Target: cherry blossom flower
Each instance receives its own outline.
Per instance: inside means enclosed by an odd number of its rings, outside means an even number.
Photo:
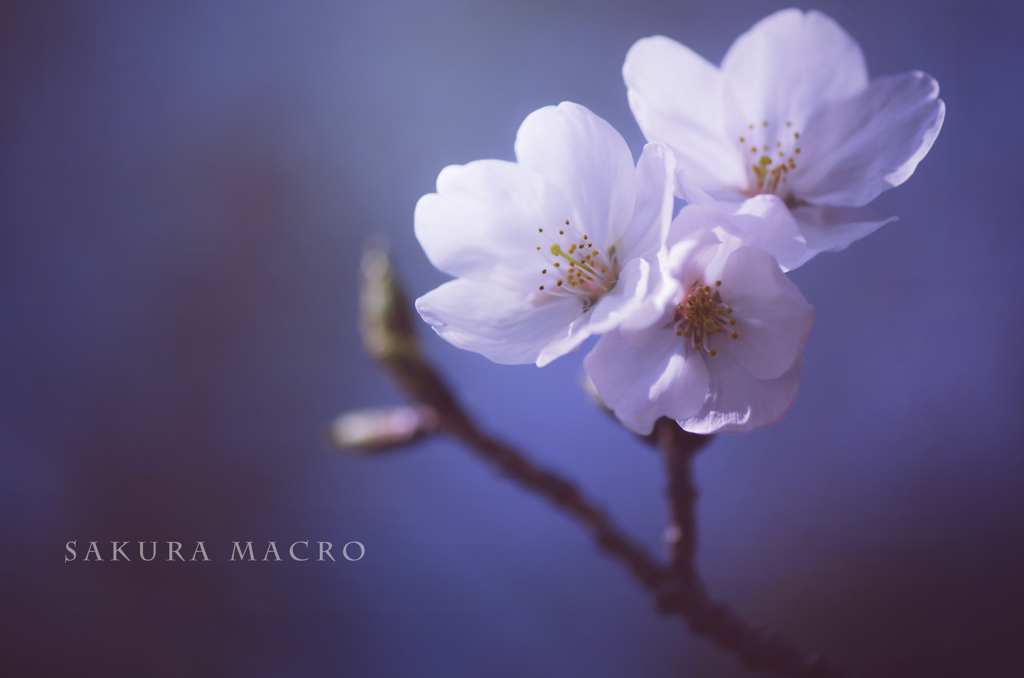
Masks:
[[[605,404],[635,433],[649,434],[657,418],[668,416],[692,433],[742,432],[780,421],[794,401],[803,366],[801,354],[813,323],[814,311],[772,255],[730,234],[741,228],[733,221],[760,220],[769,229],[772,221],[788,214],[784,204],[760,201],[740,216],[727,215],[713,206],[691,205],[684,208],[672,224],[666,243],[668,250],[663,280],[649,296],[661,308],[656,320],[646,327],[624,326],[603,335],[584,361],[585,369]]]
[[[819,12],[787,9],[766,17],[734,42],[718,69],[679,42],[660,36],[641,39],[629,51],[622,69],[631,108],[647,140],[666,142],[676,154],[680,172],[677,193],[689,201],[709,204],[710,199],[738,202],[755,195],[773,196],[792,210],[791,229],[781,228],[773,240],[761,239],[760,245],[777,257],[785,270],[796,268],[821,251],[839,251],[890,221],[863,207],[883,191],[905,182],[932,146],[942,126],[945,109],[935,79],[919,71],[878,78],[869,83],[864,57],[857,43],[833,20]]]
[[[661,144],[647,144],[636,167],[626,142],[609,124],[584,107],[567,102],[535,111],[522,123],[514,143],[517,162],[482,160],[443,169],[437,180],[437,192],[423,196],[415,207],[415,233],[430,261],[440,270],[457,277],[416,300],[416,309],[441,337],[456,346],[504,364],[536,363],[539,367],[577,348],[586,338],[642,317],[651,282],[659,280],[657,255],[672,219],[674,155]]]

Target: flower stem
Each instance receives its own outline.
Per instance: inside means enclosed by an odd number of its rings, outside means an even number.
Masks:
[[[794,678],[849,678],[850,674],[831,665],[818,654],[806,651],[764,628],[756,627],[742,619],[726,605],[710,599],[696,569],[696,502],[698,495],[693,482],[692,461],[698,451],[711,441],[711,437],[688,433],[670,419],[662,418],[656,422],[654,432],[644,439],[660,451],[666,462],[670,511],[670,526],[666,532],[670,555],[668,574],[674,585],[656,601],[662,614],[677,614],[683,616],[693,634],[707,636],[720,646],[736,655],[746,668]]]
[[[666,533],[670,554],[670,570],[677,579],[697,585],[699,581],[695,567],[697,542],[696,529],[696,508],[697,492],[693,484],[691,460],[697,452],[710,442],[711,437],[689,433],[681,429],[673,420],[663,417],[657,421],[652,435],[654,443],[665,458],[668,480],[668,491],[670,511],[670,524]]]

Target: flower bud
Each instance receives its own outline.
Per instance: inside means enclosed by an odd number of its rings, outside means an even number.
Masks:
[[[384,451],[394,447],[404,445],[422,436],[435,432],[439,423],[437,413],[431,408],[423,406],[357,410],[340,415],[329,425],[328,436],[331,443],[340,448],[363,453],[371,453]]]
[[[414,328],[411,307],[395,276],[386,251],[379,245],[368,244],[364,251],[361,264],[360,305],[360,328],[364,346],[372,358],[381,366],[402,392],[415,402],[429,406],[441,419],[448,420],[458,409],[449,390],[421,353]]]
[[[412,316],[407,299],[393,273],[387,252],[380,246],[370,244],[365,248],[360,267],[361,280],[359,306],[360,329],[365,348],[374,360],[386,364],[394,360],[404,358],[420,359],[420,352],[412,322]]]

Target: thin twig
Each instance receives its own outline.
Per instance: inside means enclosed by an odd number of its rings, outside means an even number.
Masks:
[[[727,606],[709,599],[696,568],[696,506],[697,494],[692,475],[692,461],[696,453],[710,441],[710,437],[687,433],[670,419],[662,418],[656,423],[654,433],[646,439],[660,450],[666,461],[670,510],[670,526],[667,532],[671,556],[669,572],[676,587],[674,594],[663,596],[659,603],[663,611],[684,616],[693,634],[706,636],[737,656],[746,668],[797,678],[843,678],[851,675],[830,665],[818,653],[809,653],[766,629],[753,626],[738,616]]]
[[[683,431],[671,420],[659,421],[660,435],[670,449],[672,516],[682,533],[672,548],[672,564],[667,568],[635,544],[614,524],[604,511],[591,502],[570,482],[553,473],[535,465],[519,452],[481,432],[471,421],[450,393],[442,400],[452,403],[457,409],[441,414],[441,429],[461,441],[469,450],[496,467],[505,476],[546,499],[574,519],[592,535],[601,550],[623,563],[638,582],[655,595],[657,608],[662,614],[683,616],[693,634],[706,636],[738,657],[746,669],[766,671],[791,678],[850,678],[850,674],[828,664],[819,654],[806,651],[764,628],[754,626],[742,619],[726,605],[708,598],[695,567],[696,540],[694,503],[697,496],[692,484],[690,468],[693,455],[706,441]]]
[[[665,459],[668,476],[668,489],[670,512],[670,523],[666,535],[670,550],[670,569],[675,577],[681,581],[696,585],[699,581],[695,569],[696,547],[696,507],[697,493],[692,480],[691,461],[694,455],[711,441],[711,437],[688,433],[682,429],[671,419],[661,418],[656,423],[652,439]]]
[[[695,492],[691,472],[692,457],[710,438],[683,432],[673,420],[661,419],[647,441],[657,447],[665,457],[668,469],[671,512],[670,564],[666,567],[636,544],[598,506],[586,498],[573,483],[532,463],[515,449],[483,432],[462,408],[441,377],[420,352],[406,302],[382,250],[370,248],[363,257],[360,323],[367,351],[416,405],[433,410],[437,415],[436,431],[451,435],[503,475],[544,498],[583,527],[603,552],[623,563],[644,589],[654,594],[655,604],[661,614],[683,616],[693,634],[706,636],[738,657],[745,667],[789,678],[852,678],[850,674],[830,665],[816,653],[809,653],[773,633],[745,622],[726,605],[709,598],[696,570]]]
[[[602,509],[587,500],[574,484],[551,472],[535,465],[514,449],[484,433],[472,423],[462,409],[441,413],[441,428],[459,440],[469,449],[504,475],[529,490],[547,499],[558,508],[576,520],[593,538],[601,550],[624,564],[630,572],[646,589],[655,590],[666,580],[667,574],[661,564],[635,543],[620,530]]]

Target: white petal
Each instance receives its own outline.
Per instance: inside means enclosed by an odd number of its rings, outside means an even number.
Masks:
[[[587,323],[590,314],[584,314],[580,303],[572,298],[541,293],[523,293],[496,285],[463,279],[458,279],[444,284],[416,300],[416,308],[422,318],[445,340],[459,348],[479,353],[499,364],[523,364],[537,362],[545,348],[556,345],[565,347],[559,356],[575,349],[579,344],[572,345],[572,339]]]
[[[673,221],[666,242],[667,252],[665,263],[668,275],[687,286],[702,278],[710,270],[710,275],[718,275],[729,253],[743,244],[732,231],[722,228],[723,224],[727,224],[730,217],[724,203],[716,203],[711,205],[689,205],[683,208]]]
[[[631,109],[641,129],[649,141],[662,141],[669,145],[676,154],[679,165],[690,179],[705,190],[719,197],[733,194],[747,183],[742,158],[724,127],[724,82],[718,69],[688,48],[666,37],[656,36],[639,40],[628,53],[622,70]]]
[[[721,298],[735,310],[731,317],[738,321],[735,326],[717,336],[722,338],[714,347],[726,342],[733,355],[743,368],[757,379],[774,379],[787,372],[797,359],[805,344],[813,323],[814,311],[794,283],[782,272],[774,258],[762,250],[751,247],[741,247],[730,255],[722,274]],[[733,340],[728,337],[730,329],[738,333],[738,339]]]
[[[742,117],[734,122],[756,124],[766,121],[773,125],[789,121],[799,129],[821,104],[858,94],[867,86],[868,80],[864,57],[857,43],[832,19],[815,11],[804,13],[794,8],[777,12],[763,19],[733,43],[722,62],[722,70]]]
[[[688,418],[677,420],[681,427],[690,432],[707,435],[730,432],[745,432],[778,422],[786,415],[795,399],[804,362],[800,357],[787,372],[777,379],[759,380],[749,374],[738,362],[726,352],[706,360],[710,377],[710,385],[707,399],[699,412]]]
[[[651,266],[648,261],[641,259],[631,260],[620,274],[618,283],[610,292],[603,295],[595,306],[569,324],[565,332],[545,346],[537,356],[536,365],[543,367],[555,359],[576,350],[588,337],[613,330],[627,321],[637,322],[638,317],[648,317],[653,313],[647,292],[650,283]],[[577,301],[577,308],[582,308],[581,303]]]
[[[611,291],[603,295],[593,309],[588,330],[592,334],[598,334],[612,330],[637,311],[647,298],[651,282],[651,263],[645,259],[637,258],[628,262],[621,272],[617,283]]]
[[[737,207],[725,228],[743,239],[744,244],[757,247],[766,251],[778,260],[779,265],[785,270],[791,270],[804,260],[807,250],[807,244],[795,218],[783,201],[775,195],[759,195],[745,201]]]
[[[825,251],[835,252],[843,250],[853,242],[868,235],[887,223],[897,221],[896,217],[884,217],[867,208],[802,205],[790,209],[775,195],[758,195],[739,204],[720,202],[716,204],[715,209],[704,212],[700,220],[702,226],[713,229],[723,237],[728,234],[738,237],[745,244],[763,249],[776,258],[783,271],[791,271],[801,266],[819,253]],[[687,214],[689,219],[696,222],[696,215]],[[677,237],[677,231],[671,230],[672,234]]]
[[[638,298],[640,303],[633,303],[617,325],[631,345],[638,348],[644,347],[670,323],[675,307],[683,297],[684,286],[681,280],[692,282],[702,276],[709,262],[716,260],[723,245],[717,234],[709,230],[695,230],[685,234],[670,248],[661,248],[656,259],[651,261],[648,286],[649,292]]]
[[[633,211],[635,196],[635,168],[630,150],[621,136],[605,121],[582,106],[567,101],[556,107],[549,106],[531,113],[520,126],[515,143],[515,151],[519,164],[539,173],[559,188],[573,209],[573,214],[562,216],[561,224],[566,219],[574,220],[577,231],[606,246],[617,241],[630,221]]]
[[[619,330],[604,335],[584,360],[585,370],[597,388],[602,400],[630,430],[640,434],[650,434],[656,420],[663,415],[678,419],[689,417],[700,409],[704,402],[709,382],[708,370],[703,360],[694,353],[687,357],[684,342],[669,330],[662,330],[652,342],[643,348],[636,348],[628,342]]]
[[[795,173],[791,186],[796,198],[812,203],[851,206],[865,205],[883,191],[900,184],[909,178],[935,141],[944,120],[944,103],[938,96],[939,87],[934,79],[920,71],[876,79],[864,92],[848,100],[831,104],[813,117],[807,124],[801,140],[804,153],[799,174]]]
[[[670,250],[680,243],[687,241],[702,242],[706,244],[713,244],[722,242],[715,236],[707,236],[723,223],[725,216],[730,210],[721,208],[723,204],[730,205],[735,203],[722,203],[714,202],[709,204],[687,205],[676,216],[670,226],[666,241],[666,247]]]
[[[662,249],[657,257],[643,262],[649,263],[650,269],[646,282],[646,289],[642,291],[638,288],[636,297],[638,301],[630,306],[628,314],[624,314],[618,326],[633,333],[650,328],[653,333],[668,320],[664,318],[667,308],[675,305],[681,297],[682,293],[680,282],[666,272],[667,254]]]
[[[716,201],[709,194],[702,189],[686,174],[681,167],[676,170],[676,194],[690,205],[707,205],[712,204]]]
[[[416,205],[414,224],[416,236],[432,264],[451,275],[480,280],[492,280],[509,287],[532,289],[545,259],[536,246],[547,247],[548,241],[537,230],[565,219],[569,209],[561,193],[540,175],[513,163],[495,160],[481,160],[462,166],[447,166],[438,177],[436,193],[423,196]]]
[[[562,331],[558,337],[542,349],[535,362],[538,367],[543,367],[552,362],[556,359],[579,349],[582,343],[593,334],[589,323],[593,308],[575,319]]]
[[[884,217],[867,208],[861,207],[837,207],[804,205],[795,208],[792,213],[806,241],[806,251],[801,259],[785,267],[787,271],[797,268],[818,253],[823,251],[836,252],[843,250],[854,242],[870,234],[885,224],[896,221],[897,217]]]
[[[622,254],[628,258],[643,257],[656,253],[663,243],[672,219],[674,203],[675,157],[668,147],[658,143],[650,143],[645,146],[636,168],[636,200],[631,221],[620,240]]]

